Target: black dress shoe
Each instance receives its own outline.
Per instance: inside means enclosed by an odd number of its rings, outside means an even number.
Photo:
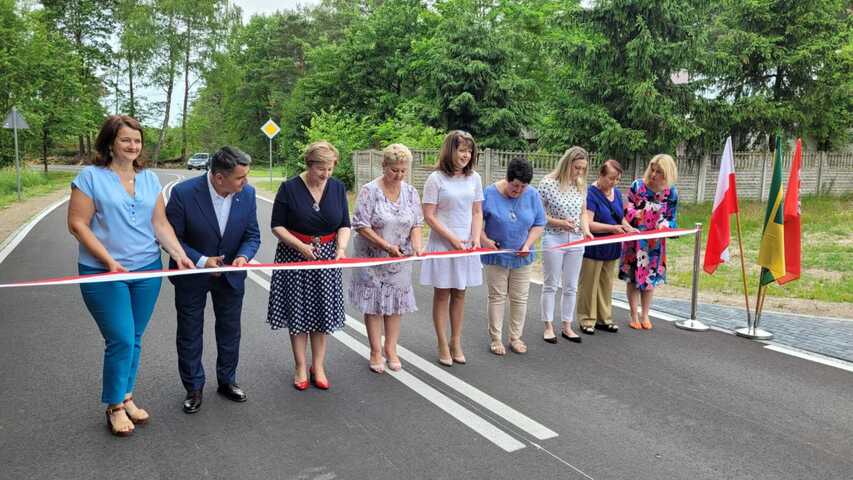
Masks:
[[[201,408],[203,396],[202,394],[202,390],[194,390],[189,392],[188,392],[183,403],[183,411],[188,414],[192,414],[198,412]]]
[[[579,336],[570,336],[565,333],[566,332],[561,332],[561,336],[566,339],[572,342],[577,343],[582,343],[582,338]]]
[[[223,384],[218,387],[217,391],[218,393],[235,402],[245,402],[247,399],[246,394],[242,390],[237,384]]]
[[[543,337],[543,341],[548,342],[546,343],[554,344],[558,343],[556,336],[552,337]]]

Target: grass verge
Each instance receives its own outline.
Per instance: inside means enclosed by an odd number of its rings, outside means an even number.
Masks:
[[[27,168],[21,170],[22,199],[25,199],[45,194],[68,186],[77,173],[74,172],[50,172],[46,175],[42,172],[33,171]],[[17,201],[16,178],[16,173],[14,168],[4,168],[0,170],[0,208],[5,208]]]
[[[801,203],[802,245],[802,269],[801,278],[781,286],[774,283],[768,287],[768,296],[838,302],[853,302],[853,239],[853,232],[850,227],[853,222],[853,194],[842,197],[802,197]],[[760,271],[757,261],[766,203],[754,201],[740,201],[741,226],[748,288],[753,299],[757,290]],[[709,291],[739,297],[743,295],[743,284],[735,219],[731,218],[732,239],[730,262],[720,266],[712,276],[702,272],[699,279],[700,291]],[[675,286],[691,287],[694,245],[693,236],[667,240],[669,269],[668,282]],[[700,271],[707,239],[707,224],[712,208],[712,203],[679,206],[678,221],[680,227],[688,228],[699,222],[703,223],[703,236],[701,248]]]

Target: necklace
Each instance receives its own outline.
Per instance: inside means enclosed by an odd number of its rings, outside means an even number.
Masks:
[[[511,209],[509,213],[509,217],[511,221],[515,222],[517,220],[517,216],[516,211],[520,197],[514,198],[508,195],[507,190],[507,185],[504,183],[503,188],[504,192],[503,193],[504,196],[511,200]]]
[[[322,199],[323,192],[325,188],[325,184],[323,184],[319,191],[319,194],[315,194],[316,189],[318,188],[310,186],[307,180],[307,176],[303,172],[300,176],[306,188],[311,196],[313,201],[312,205],[312,209],[316,212],[320,212],[320,205],[319,203]],[[320,199],[318,201],[317,196],[319,195]]]

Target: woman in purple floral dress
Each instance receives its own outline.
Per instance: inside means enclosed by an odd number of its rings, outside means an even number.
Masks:
[[[399,257],[423,254],[421,228],[423,221],[420,199],[416,189],[404,181],[412,162],[412,154],[408,148],[400,144],[392,144],[383,151],[383,175],[364,185],[358,195],[352,226],[358,233],[354,241],[355,257]],[[369,368],[376,373],[384,373],[384,354],[389,369],[397,371],[402,367],[396,351],[397,340],[399,336],[401,314],[417,311],[412,285],[412,262],[405,262],[372,267],[358,268],[353,271],[348,297],[349,303],[363,313],[371,350]],[[385,345],[380,344],[384,325]]]
[[[625,218],[631,226],[641,231],[669,228],[676,228],[676,212],[678,197],[677,190],[674,184],[677,180],[677,167],[671,156],[664,154],[658,154],[652,158],[642,178],[633,182],[627,195]],[[618,276],[627,282],[627,296],[630,308],[630,328],[652,330],[649,314],[654,288],[665,283],[666,277],[666,239],[653,239],[624,242],[621,256]],[[642,307],[642,319],[638,320],[637,311],[638,300]]]

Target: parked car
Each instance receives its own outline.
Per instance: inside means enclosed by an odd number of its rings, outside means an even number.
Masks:
[[[196,153],[189,158],[187,162],[187,169],[190,170],[197,169],[204,170],[208,169],[209,156],[210,157],[209,153]]]

